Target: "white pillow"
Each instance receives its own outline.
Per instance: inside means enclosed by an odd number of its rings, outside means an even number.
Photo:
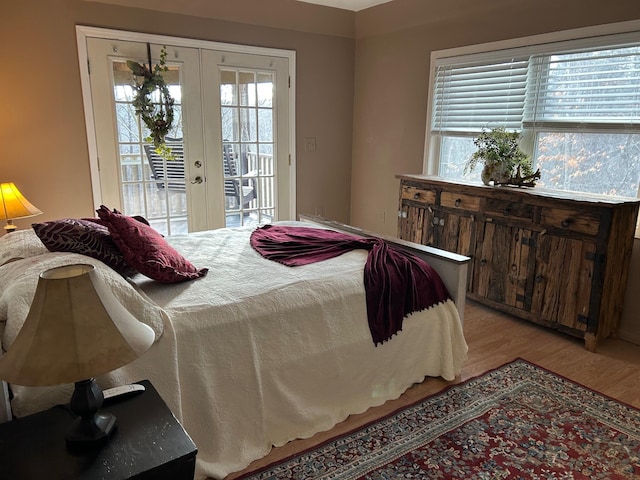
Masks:
[[[49,251],[30,227],[29,229],[18,230],[0,236],[0,266],[17,259],[31,257],[43,254]]]

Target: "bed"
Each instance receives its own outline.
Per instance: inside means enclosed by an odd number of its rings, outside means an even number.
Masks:
[[[355,249],[336,258],[299,267],[288,267],[262,257],[248,244],[253,227],[239,227],[170,237],[165,240],[195,265],[210,269],[207,275],[196,280],[172,284],[159,283],[140,274],[125,278],[97,259],[70,252],[49,252],[31,231],[20,231],[0,238],[0,324],[3,350],[10,348],[28,312],[39,274],[48,268],[71,263],[92,263],[122,302],[141,321],[152,327],[157,337],[151,348],[138,360],[97,379],[103,389],[149,378],[198,446],[196,478],[220,478],[246,467],[250,462],[267,454],[270,448],[329,429],[347,417],[400,396],[408,387],[431,376],[453,380],[460,372],[467,353],[462,327],[467,258],[397,240],[384,239],[425,258],[438,271],[453,299],[407,317],[400,332],[382,344],[374,345],[367,325],[362,276],[367,252]],[[24,387],[12,385],[13,398],[10,406],[15,416],[22,416],[69,400],[73,386],[47,387]],[[335,229],[365,238],[376,235],[321,218],[307,216],[284,225]]]

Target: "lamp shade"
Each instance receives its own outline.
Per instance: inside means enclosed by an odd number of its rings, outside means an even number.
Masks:
[[[6,183],[0,183],[0,220],[8,220],[28,217],[42,214],[42,212],[28,201],[20,192],[13,182]]]
[[[19,385],[41,386],[75,382],[101,375],[133,361],[144,353],[154,341],[153,329],[139,321],[120,303],[92,265],[84,264],[63,266],[45,271],[40,275],[32,305],[22,328],[7,353],[0,358],[0,378]]]

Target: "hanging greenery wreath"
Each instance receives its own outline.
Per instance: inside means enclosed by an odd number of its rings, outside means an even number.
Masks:
[[[150,49],[151,45],[147,44],[149,67],[128,59],[127,64],[135,77],[142,78],[142,81],[136,80],[133,86],[135,94],[132,104],[144,124],[150,131],[150,137],[143,139],[154,144],[156,153],[169,160],[176,159],[170,148],[165,144],[165,138],[173,126],[174,116],[174,100],[171,96],[167,85],[163,77],[163,73],[168,71],[166,64],[166,45],[161,48],[159,63],[152,67]],[[154,102],[153,95],[157,90],[159,94],[159,102]]]

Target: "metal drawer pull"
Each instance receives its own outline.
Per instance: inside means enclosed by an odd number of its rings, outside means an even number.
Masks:
[[[487,260],[485,259],[481,259],[480,261],[480,265],[483,266],[485,266],[487,264]]]
[[[542,282],[544,278],[542,275],[538,274],[537,276],[536,274],[535,281],[538,283]]]
[[[564,228],[568,228],[570,225],[571,221],[570,219],[566,219],[561,222],[561,226]]]
[[[420,193],[415,193],[413,197],[415,200],[419,200],[420,198]]]
[[[456,199],[455,202],[455,207],[459,207],[461,205],[462,201],[461,199]]]

